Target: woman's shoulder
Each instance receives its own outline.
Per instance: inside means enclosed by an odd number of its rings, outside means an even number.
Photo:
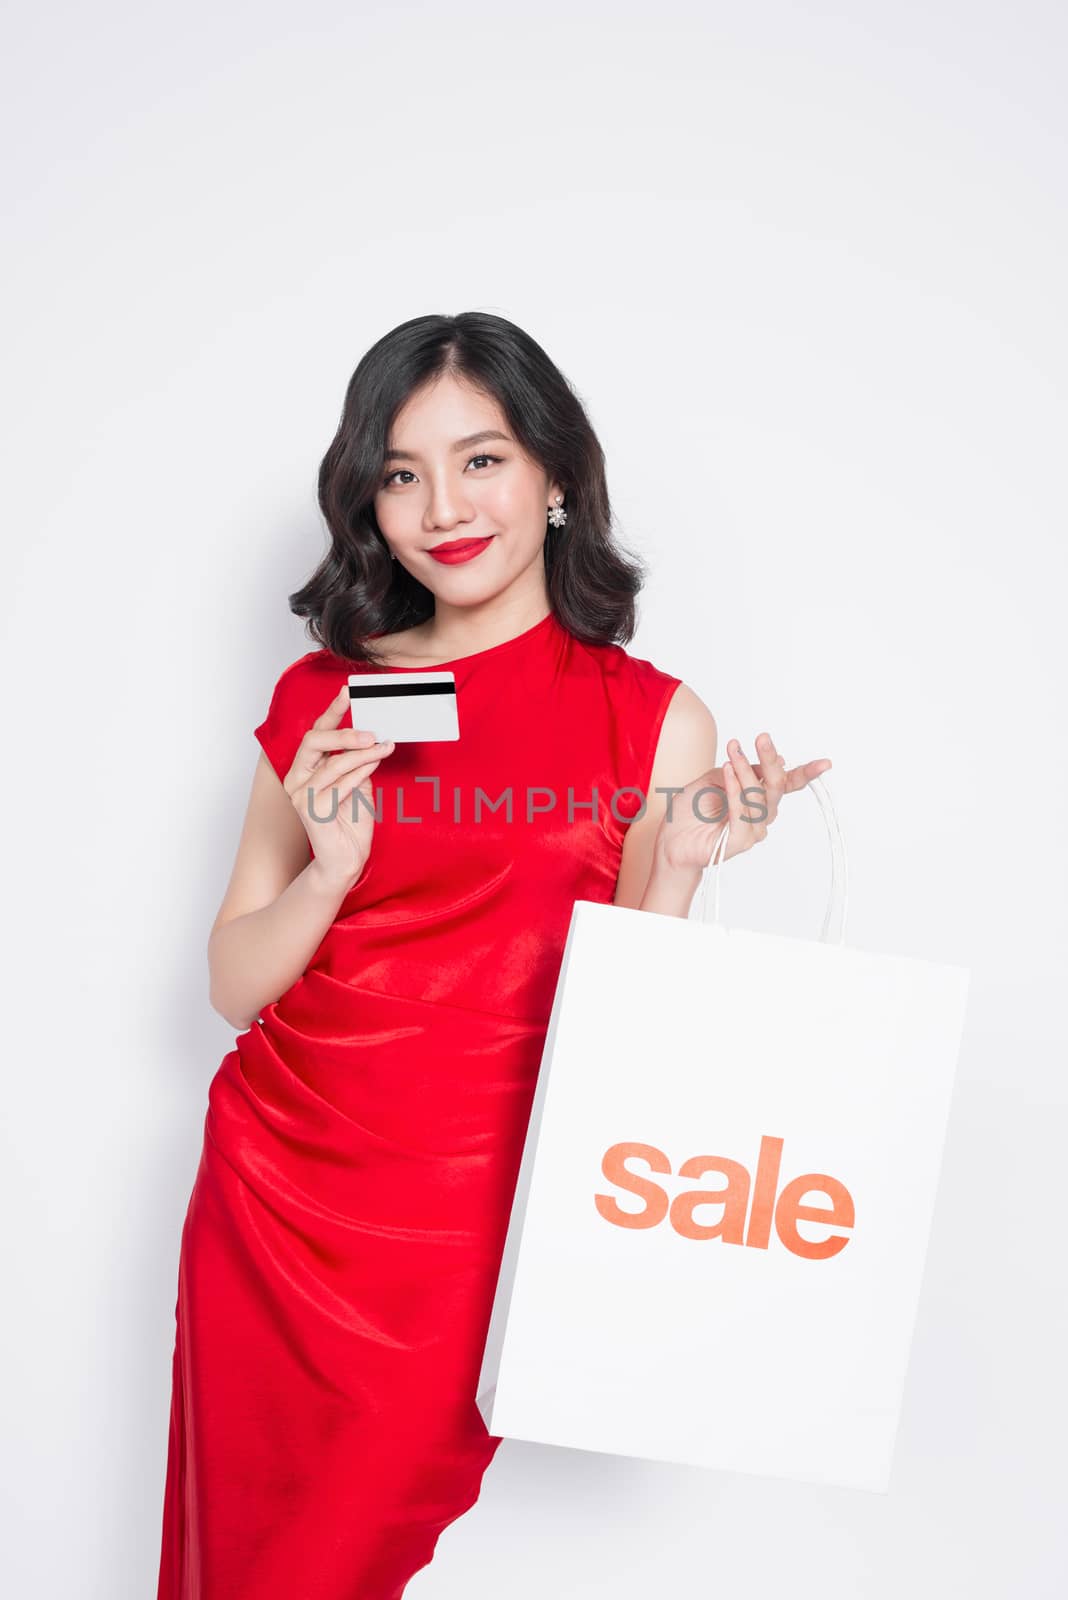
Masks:
[[[303,654],[281,669],[273,686],[273,694],[287,701],[297,700],[302,703],[310,696],[317,696],[325,686],[329,700],[331,691],[336,694],[351,672],[365,670],[324,647],[316,647]]]
[[[584,642],[573,635],[574,644],[569,651],[570,676],[575,690],[573,704],[583,707],[593,723],[606,714],[612,726],[612,747],[620,763],[621,783],[646,787],[661,732],[682,683],[680,677],[648,657],[618,642]]]
[[[277,716],[296,711],[303,714],[322,697],[324,706],[337,693],[352,669],[331,652],[323,648],[316,648],[305,653],[284,667],[275,680],[270,696],[270,712]]]
[[[716,750],[717,724],[712,711],[698,693],[678,675],[618,644],[597,647],[606,671],[612,675],[619,698],[626,703],[628,710],[645,716],[652,730],[658,757],[672,764],[673,756],[685,765],[699,755],[709,766]]]
[[[302,735],[328,707],[347,680],[348,670],[345,663],[326,649],[318,648],[307,652],[284,667],[274,682],[263,719],[253,732],[280,777],[287,771]]]
[[[303,654],[284,667],[279,674],[276,682],[280,683],[314,678],[317,674],[328,671],[336,672],[344,666],[334,654],[323,647],[317,647]]]
[[[683,681],[679,676],[621,644],[613,642],[593,643],[582,647],[608,682],[611,692],[662,708],[666,706]]]

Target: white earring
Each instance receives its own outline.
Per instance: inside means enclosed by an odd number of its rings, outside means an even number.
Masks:
[[[567,514],[561,507],[562,496],[557,495],[557,505],[548,511],[548,520],[552,526],[558,528],[566,523],[567,518]]]

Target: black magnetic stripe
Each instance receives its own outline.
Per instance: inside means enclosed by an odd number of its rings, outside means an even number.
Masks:
[[[384,698],[401,696],[446,695],[455,696],[455,683],[386,683],[379,685],[348,686],[350,698]]]

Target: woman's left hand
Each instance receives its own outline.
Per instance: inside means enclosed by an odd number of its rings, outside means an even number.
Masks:
[[[814,759],[788,771],[768,732],[757,736],[756,747],[761,759],[750,765],[736,739],[728,740],[725,765],[707,770],[674,797],[659,827],[655,851],[670,869],[706,868],[725,824],[729,822],[729,834],[722,860],[736,856],[765,838],[784,794],[797,792],[832,766],[830,759]]]

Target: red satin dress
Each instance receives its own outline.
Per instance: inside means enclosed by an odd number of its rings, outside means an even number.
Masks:
[[[582,644],[550,614],[515,638],[445,664],[456,677],[459,741],[398,745],[372,775],[382,803],[367,864],[301,976],[237,1040],[210,1083],[203,1146],[181,1238],[158,1600],[399,1600],[410,1577],[431,1561],[440,1532],[472,1506],[501,1438],[488,1434],[474,1397],[540,1058],[574,900],[612,901],[627,827],[643,803],[663,715],[679,681],[615,645]],[[257,736],[279,778],[287,774],[300,739],[345,683],[353,663],[316,649],[283,671]]]

